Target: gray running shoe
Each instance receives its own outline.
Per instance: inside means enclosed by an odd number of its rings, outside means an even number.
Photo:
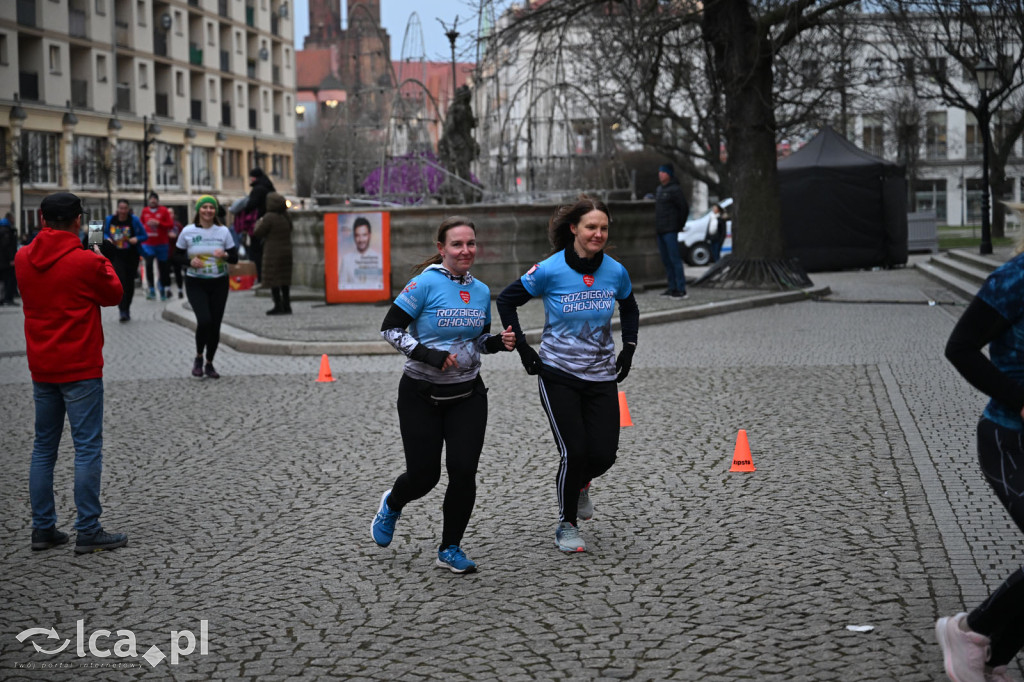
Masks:
[[[590,482],[585,487],[580,490],[579,495],[577,515],[579,520],[588,520],[592,519],[594,512],[594,507],[589,495]]]
[[[555,543],[559,550],[566,552],[585,552],[586,548],[585,544],[579,533],[578,528],[569,522],[560,522],[556,530],[555,539]]]

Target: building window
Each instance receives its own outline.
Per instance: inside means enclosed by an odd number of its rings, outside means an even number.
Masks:
[[[876,156],[880,157],[884,156],[884,136],[883,113],[863,114],[862,121],[862,148],[866,151]]]
[[[105,8],[106,4],[105,0],[95,0],[95,13],[98,15],[105,15]]]
[[[216,44],[215,35],[215,28],[213,22],[207,21],[207,31],[208,39],[207,41],[209,45],[213,46]]]
[[[158,142],[154,145],[156,166],[156,186],[164,188],[181,188],[181,158],[182,146]]]
[[[237,54],[242,54],[242,48],[241,31],[235,31],[234,37],[235,43],[235,50]]]
[[[883,60],[878,57],[868,58],[866,62],[865,76],[868,83],[876,83],[880,82],[884,75],[883,66]]]
[[[238,178],[242,177],[242,152],[239,150],[233,150],[229,149],[224,151],[223,156],[224,166],[223,173],[224,177],[233,178]]]
[[[981,178],[974,178],[970,179],[966,179],[965,188],[966,214],[966,218],[969,223],[980,223],[982,214],[983,184]]]
[[[238,103],[238,107],[244,108],[243,97],[243,88],[241,85],[237,85],[237,91],[238,95],[237,95],[236,99]]]
[[[925,140],[925,157],[928,159],[943,159],[947,158],[947,116],[946,112],[928,112],[926,121]]]
[[[146,5],[145,0],[137,0],[137,21],[138,25],[143,27],[147,25],[146,14],[147,16]]]
[[[997,147],[1002,146],[1013,134],[1013,126],[1017,118],[1012,112],[1008,111],[993,112],[992,119],[992,144]],[[1011,151],[1010,156],[1019,156],[1017,149],[1017,139],[1013,139],[1011,145]]]
[[[7,35],[0,32],[0,65],[8,65],[8,48]]]
[[[979,125],[976,118],[971,112],[967,112],[966,117],[965,144],[965,158],[970,159],[981,159],[983,143],[981,127]]]
[[[263,104],[263,108],[264,112],[269,112],[269,96],[267,92],[263,90],[262,94]]]
[[[185,96],[184,79],[183,73],[180,71],[175,71],[175,84],[176,92],[177,96],[181,97]]]
[[[49,70],[51,74],[61,74],[61,68],[60,47],[57,45],[49,45]]]
[[[934,81],[942,81],[946,79],[946,59],[938,57],[927,58],[927,74],[930,79]]]
[[[175,10],[174,15],[175,34],[179,36],[183,36],[182,27],[183,23],[182,18],[182,14],[180,10]]]
[[[120,189],[129,188],[141,188],[143,184],[142,170],[143,166],[143,142],[118,139],[113,167],[117,184]]]
[[[59,154],[60,134],[29,131],[21,134],[21,158],[28,162],[22,182],[26,184],[57,184],[59,180]]]
[[[192,147],[191,154],[191,183],[193,188],[212,188],[212,167],[213,149],[202,147]]]
[[[73,183],[78,186],[100,187],[104,186],[108,175],[105,167],[107,138],[88,136],[75,136],[72,151],[72,165]]]
[[[290,51],[287,47],[284,50],[284,63],[286,68],[291,68]]]
[[[938,222],[945,223],[947,219],[946,194],[946,179],[929,180],[931,179],[918,180],[913,183],[913,202],[912,211],[919,212],[934,211]]]
[[[148,89],[148,69],[146,64],[139,64],[139,89]]]

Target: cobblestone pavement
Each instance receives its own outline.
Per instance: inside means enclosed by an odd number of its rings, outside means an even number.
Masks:
[[[942,357],[942,348],[963,305],[912,270],[817,275],[831,297],[641,328],[640,347],[625,389],[634,426],[623,429],[618,463],[593,485],[596,516],[581,526],[590,552],[566,557],[553,548],[555,451],[532,378],[524,374],[514,353],[484,358],[491,407],[475,512],[464,545],[480,573],[458,577],[433,566],[444,484],[405,508],[393,546],[379,549],[368,536],[377,501],[404,465],[394,404],[402,360],[398,355],[331,357],[335,383],[315,383],[320,358],[245,354],[226,347],[217,356],[220,381],[190,380],[192,333],[161,318],[162,305],[138,300],[130,324],[117,324],[117,309],[106,309],[104,525],[131,534],[126,549],[79,557],[69,547],[30,552],[27,482],[33,415],[19,311],[0,307],[0,382],[2,389],[0,516],[0,679],[419,679],[861,680],[944,680],[932,629],[936,617],[972,606],[1020,563],[1021,538],[977,472],[972,433],[984,401]],[[70,438],[66,433],[56,478],[60,527],[69,531],[74,519]],[[756,473],[728,473],[738,428],[748,431]],[[180,649],[187,649],[187,629],[200,641],[191,653],[152,665],[141,657],[153,645],[170,656],[173,630]],[[107,650],[134,633],[138,658],[89,654],[90,633]],[[56,630],[57,638],[15,636],[36,627]],[[49,657],[33,648],[55,649],[68,639],[68,649]],[[84,656],[76,655],[78,621],[82,622]],[[847,625],[873,625],[871,632],[847,631]],[[118,672],[92,665],[134,665]],[[201,621],[209,632],[202,650]]]

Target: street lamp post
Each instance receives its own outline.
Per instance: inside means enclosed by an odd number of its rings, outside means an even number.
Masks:
[[[982,175],[981,232],[980,255],[987,255],[992,253],[991,229],[989,216],[990,206],[989,165],[988,159],[989,155],[990,137],[989,124],[990,120],[989,105],[989,93],[996,85],[997,70],[995,66],[986,59],[982,58],[975,68],[975,75],[981,95],[978,110],[978,123],[981,130],[982,146]]]
[[[148,200],[149,188],[149,170],[150,148],[153,143],[156,142],[156,137],[163,131],[155,121],[150,123],[148,117],[143,117],[144,138],[143,142],[144,148],[144,160],[143,175],[144,181],[143,204],[144,206]]]

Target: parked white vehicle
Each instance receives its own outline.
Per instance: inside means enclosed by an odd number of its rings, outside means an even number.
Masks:
[[[684,230],[678,233],[678,239],[680,252],[685,262],[692,266],[704,266],[710,264],[711,256],[711,249],[707,232],[711,219],[712,213],[710,210],[702,216],[688,220],[685,225]],[[731,228],[731,221],[725,221],[726,239],[723,245],[721,255],[731,252],[732,241]],[[732,204],[732,198],[717,203],[725,209]]]

